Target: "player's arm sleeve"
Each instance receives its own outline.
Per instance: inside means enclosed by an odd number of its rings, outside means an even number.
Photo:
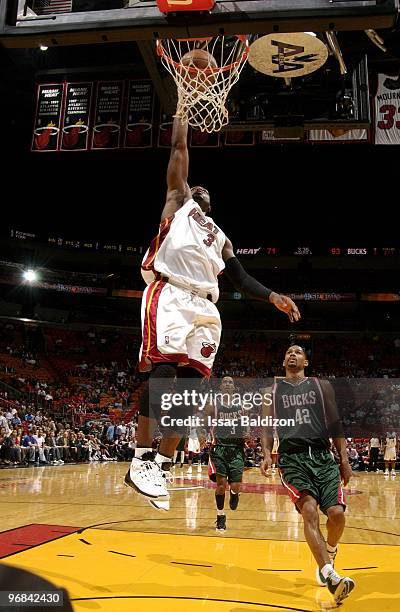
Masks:
[[[240,262],[236,257],[232,257],[225,262],[225,273],[227,277],[231,282],[237,291],[242,292],[247,297],[264,301],[269,301],[269,297],[272,291],[260,283],[253,277],[248,274],[243,267]]]

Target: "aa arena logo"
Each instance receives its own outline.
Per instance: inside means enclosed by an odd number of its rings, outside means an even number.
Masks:
[[[286,78],[297,77],[312,73],[324,65],[328,57],[328,49],[326,45],[315,36],[307,33],[289,33],[287,34],[272,34],[259,38],[251,45],[249,53],[249,62],[256,70],[270,76]]]

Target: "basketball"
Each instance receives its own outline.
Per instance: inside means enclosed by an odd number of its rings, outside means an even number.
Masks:
[[[216,59],[208,51],[201,49],[193,49],[182,56],[181,65],[188,69],[193,68],[199,70],[190,71],[182,70],[184,82],[192,88],[200,92],[204,92],[209,87],[214,84],[218,73],[209,72],[206,68],[217,68],[218,66]]]
[[[200,49],[193,49],[182,56],[181,63],[185,66],[192,66],[196,68],[204,70],[208,67],[217,68],[217,63],[214,57],[208,51]]]

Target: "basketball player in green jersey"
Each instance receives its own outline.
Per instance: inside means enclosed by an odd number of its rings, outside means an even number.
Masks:
[[[212,446],[209,459],[209,477],[216,485],[215,497],[217,509],[216,530],[223,533],[226,529],[226,517],[224,509],[226,485],[229,484],[230,490],[230,496],[229,505],[231,510],[236,510],[239,502],[239,495],[244,469],[244,446],[249,434],[247,429],[241,426],[240,418],[244,413],[242,407],[232,403],[232,396],[235,390],[235,385],[232,377],[226,376],[221,380],[220,395],[213,406],[209,406],[206,410],[206,415],[216,419],[224,419],[227,424],[223,426],[218,425],[212,428]]]
[[[293,344],[286,352],[284,360],[285,377],[275,381],[272,391],[272,403],[269,407],[267,401],[264,405],[264,416],[272,416],[279,419],[293,419],[295,425],[291,427],[278,427],[277,431],[279,439],[279,460],[278,465],[282,483],[303,519],[305,538],[317,563],[317,580],[321,586],[327,585],[337,604],[344,600],[354,588],[354,581],[350,578],[341,576],[334,570],[334,562],[337,551],[337,545],[345,526],[344,512],[346,507],[341,482],[346,486],[352,474],[348,461],[346,447],[336,406],[334,391],[329,382],[305,376],[304,369],[308,364],[304,348]],[[262,439],[264,459],[261,465],[261,471],[264,476],[271,463],[271,453],[274,439],[272,429],[264,428]],[[319,527],[318,505],[327,518],[327,542],[323,536]],[[340,466],[337,465],[330,450],[331,445],[330,435],[340,457]]]

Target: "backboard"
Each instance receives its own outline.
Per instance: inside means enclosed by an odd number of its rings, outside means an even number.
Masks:
[[[66,12],[59,12],[60,2],[52,0],[27,0],[4,0],[0,6],[0,37],[2,45],[10,47],[34,47],[41,43],[52,45],[63,45],[141,40],[151,40],[157,36],[178,38],[224,34],[266,34],[274,32],[290,32],[339,30],[360,30],[390,28],[396,23],[399,0],[239,0],[235,2],[217,0],[213,9],[200,15],[188,12],[165,15],[160,12],[155,0],[87,0],[70,0],[61,4]],[[45,6],[46,10],[38,11],[37,6]],[[82,10],[86,7],[94,10]],[[106,8],[117,6],[122,8]]]

